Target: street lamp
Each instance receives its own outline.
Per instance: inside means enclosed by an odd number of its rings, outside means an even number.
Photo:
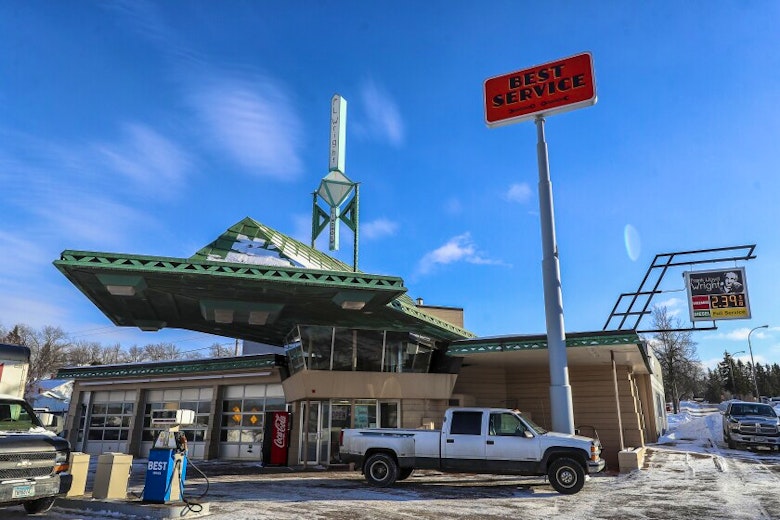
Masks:
[[[755,394],[756,400],[760,400],[760,395],[758,389],[757,381],[756,377],[755,366],[750,338],[751,335],[755,330],[763,328],[768,328],[768,325],[763,325],[751,329],[748,335],[748,340],[749,348],[751,359],[751,368]]]

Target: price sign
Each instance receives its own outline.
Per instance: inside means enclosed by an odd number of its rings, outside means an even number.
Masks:
[[[688,294],[690,316],[692,321],[718,320],[729,319],[751,319],[745,272],[743,267],[736,268],[693,272],[685,272],[685,278]]]

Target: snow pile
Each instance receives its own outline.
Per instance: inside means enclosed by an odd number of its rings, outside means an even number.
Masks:
[[[723,443],[722,428],[722,420],[719,411],[719,407],[705,403],[701,403],[682,401],[680,405],[680,413],[667,415],[669,432],[658,440],[657,445],[670,445],[679,446],[684,443],[686,451],[708,451],[719,443]]]

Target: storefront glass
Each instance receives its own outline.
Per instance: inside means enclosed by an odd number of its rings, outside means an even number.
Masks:
[[[286,406],[281,385],[244,385],[227,387],[221,404],[220,425],[220,458],[250,460],[262,460],[262,446],[265,415],[265,411],[279,411],[286,410]]]
[[[336,464],[340,463],[338,442],[341,430],[345,428],[397,428],[399,424],[400,401],[380,401],[373,399],[345,399],[325,401],[302,401],[299,427],[305,434],[300,437],[299,454],[301,454],[299,462],[309,464]]]
[[[414,334],[397,332],[338,328],[318,326],[299,326],[287,337],[285,347],[290,369],[293,374],[305,369],[314,370],[388,372],[427,373],[430,367],[431,356],[435,346],[431,340]]]

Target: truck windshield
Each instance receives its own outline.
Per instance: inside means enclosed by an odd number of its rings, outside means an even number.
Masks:
[[[547,430],[533,422],[531,419],[521,413],[517,413],[528,426],[536,433],[540,435],[547,433]]]
[[[0,431],[27,431],[32,428],[41,426],[37,417],[27,403],[21,401],[9,400],[0,400]]]

